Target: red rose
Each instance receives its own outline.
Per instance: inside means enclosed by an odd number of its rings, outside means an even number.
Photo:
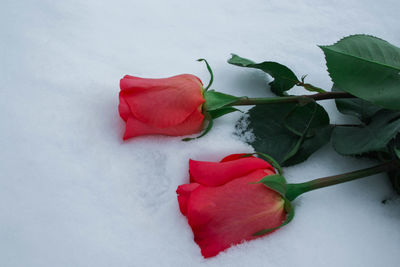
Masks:
[[[202,255],[206,258],[211,257],[228,248],[245,240],[249,240],[260,237],[254,234],[260,231],[280,226],[286,218],[286,214],[284,206],[285,201],[279,194],[260,183],[253,184],[268,175],[275,174],[273,167],[262,159],[254,157],[240,157],[245,154],[234,154],[225,158],[220,162],[206,162],[190,160],[189,165],[191,184],[180,185],[177,190],[179,206],[182,213],[186,216],[194,234],[194,241],[200,246]]]
[[[127,75],[120,80],[119,109],[120,116],[126,123],[125,133],[123,139],[125,140],[129,138],[142,135],[158,134],[174,136],[189,135],[201,131],[203,127],[204,116],[202,113],[202,105],[205,101],[202,94],[203,88],[201,80],[194,75],[184,74],[168,78],[158,79],[148,79],[135,77]]]

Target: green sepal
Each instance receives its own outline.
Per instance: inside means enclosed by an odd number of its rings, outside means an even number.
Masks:
[[[282,224],[276,227],[261,230],[253,234],[253,236],[257,236],[262,235],[269,233],[286,225],[291,222],[294,216],[294,208],[291,203],[291,202],[286,196],[286,188],[287,184],[286,179],[281,175],[277,174],[275,175],[268,175],[264,177],[259,181],[256,183],[261,183],[263,184],[270,189],[278,193],[283,198],[284,202],[284,207],[285,211],[287,214],[286,218],[282,223]]]
[[[214,90],[210,90],[208,91],[204,91],[205,104],[204,105],[206,111],[211,111],[216,110],[233,103],[240,99],[239,98],[235,96],[218,92]]]
[[[286,185],[286,195],[285,195],[288,200],[292,201],[302,194],[311,190],[310,183],[304,182],[306,183],[296,183],[294,184],[290,183]]]
[[[276,175],[268,175],[263,178],[256,183],[261,183],[265,185],[265,186],[278,193],[282,196],[285,196],[286,194],[286,179],[282,176],[278,174],[274,174]]]
[[[287,67],[283,65],[276,62],[267,61],[260,63],[256,63],[248,59],[232,54],[232,58],[228,60],[228,63],[238,66],[242,67],[253,68],[261,70],[265,72],[275,79],[269,83],[271,91],[280,96],[284,95],[286,91],[287,91],[300,82],[294,73]]]
[[[206,92],[209,89],[213,82],[214,78],[213,72],[209,64],[206,59],[202,58],[199,58],[201,59],[196,60],[200,62],[203,61],[205,62],[207,69],[209,72],[210,76],[210,80],[208,84],[204,89]]]
[[[225,107],[223,107],[215,110],[209,111],[210,116],[214,119],[215,119],[222,116],[236,111],[244,113],[242,111],[236,108],[229,106]]]
[[[284,208],[287,214],[286,218],[282,223],[282,224],[276,227],[271,228],[262,230],[257,232],[253,234],[253,236],[257,236],[264,235],[280,228],[286,225],[292,221],[294,217],[295,213],[295,212],[294,208],[289,200],[285,197],[283,197],[284,201],[285,201],[284,206]]]
[[[258,152],[256,152],[251,154],[253,155],[255,154],[260,156],[275,168],[281,176],[283,173],[283,172],[282,168],[278,162],[272,157],[271,156],[264,153]]]
[[[204,136],[212,129],[213,125],[213,118],[209,115],[211,114],[206,113],[205,118],[206,116],[206,120],[208,120],[208,124],[206,128],[199,136],[192,138],[184,138],[181,140],[186,142],[189,141],[196,139],[198,139]]]

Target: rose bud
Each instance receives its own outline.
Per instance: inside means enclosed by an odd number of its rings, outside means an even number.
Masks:
[[[190,135],[201,131],[203,127],[204,116],[202,113],[202,105],[205,101],[203,95],[203,86],[201,80],[194,75],[184,74],[168,78],[158,79],[150,79],[135,77],[127,75],[120,80],[119,109],[119,113],[121,117],[126,123],[126,127],[123,139],[125,140],[132,137],[143,135],[157,134],[175,136]]]
[[[234,154],[225,158],[220,162],[189,161],[189,168],[191,183],[180,185],[177,190],[179,206],[182,214],[186,216],[194,235],[194,241],[200,246],[202,255],[206,258],[214,256],[231,246],[246,240],[251,240],[269,233],[283,225],[287,215],[285,208],[285,199],[278,193],[259,182],[263,177],[275,174],[274,168],[267,162],[259,158],[242,154]]]

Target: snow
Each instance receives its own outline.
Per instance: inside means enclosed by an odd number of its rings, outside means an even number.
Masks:
[[[364,33],[376,35],[400,47],[400,31],[398,25],[399,1],[278,1],[274,0],[232,1],[125,0],[103,1],[24,1],[2,0],[0,14],[0,82],[0,266],[305,266],[398,266],[400,202],[384,175],[377,175],[361,180],[309,193],[296,200],[296,216],[292,223],[269,236],[236,246],[212,259],[203,259],[189,227],[179,211],[175,192],[177,185],[188,182],[188,158],[215,161],[230,153],[253,151],[233,133],[240,114],[231,114],[216,120],[214,129],[204,138],[188,143],[169,137],[141,137],[122,143],[123,123],[117,113],[119,80],[125,74],[147,77],[166,77],[183,73],[194,73],[206,83],[209,78],[205,65],[194,60],[207,58],[214,70],[215,78],[214,89],[236,95],[265,96],[266,75],[254,70],[245,70],[225,63],[231,52],[256,60],[278,61],[291,67],[298,75],[308,74],[307,81],[329,90],[331,83],[326,70],[323,54],[316,44],[330,44],[349,34]],[[296,182],[371,166],[373,161],[338,156],[328,144],[304,163],[284,170],[289,181]],[[324,101],[333,122],[343,122],[347,119],[336,112],[332,102]]]

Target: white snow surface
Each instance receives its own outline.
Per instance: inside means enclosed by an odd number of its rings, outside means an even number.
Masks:
[[[292,223],[268,236],[233,247],[211,259],[203,259],[184,216],[180,215],[175,191],[177,186],[188,181],[188,159],[215,161],[231,153],[252,152],[252,148],[235,135],[235,123],[241,115],[231,114],[216,120],[214,129],[206,137],[187,143],[176,137],[150,136],[121,141],[124,125],[118,114],[119,79],[126,74],[144,77],[166,77],[184,73],[196,74],[207,84],[209,76],[204,64],[194,61],[199,58],[207,58],[215,71],[214,89],[235,95],[262,96],[272,95],[265,88],[270,79],[260,71],[241,68],[227,64],[226,60],[234,53],[259,61],[267,60],[280,62],[292,68],[298,76],[308,74],[307,81],[328,90],[332,84],[326,70],[324,56],[316,44],[330,44],[347,35],[359,33],[373,34],[400,47],[400,1],[329,1],[305,0],[283,1],[271,0],[235,1],[122,0],[104,1],[29,1],[1,0],[0,17],[0,266],[141,266],[397,266],[400,243],[400,201],[384,174],[308,193],[295,201],[296,215]],[[373,165],[373,161],[338,156],[328,144],[302,164],[284,169],[289,182],[298,182],[353,170]],[[348,118],[337,113],[333,101],[323,101],[331,116],[332,123],[347,122]],[[296,88],[291,92],[302,93],[302,89]]]

